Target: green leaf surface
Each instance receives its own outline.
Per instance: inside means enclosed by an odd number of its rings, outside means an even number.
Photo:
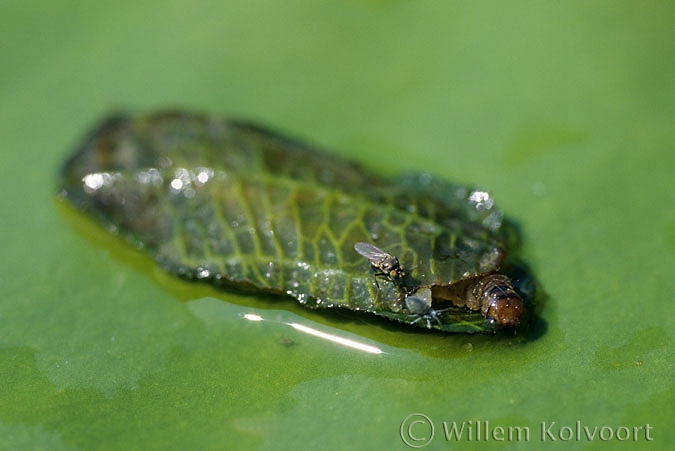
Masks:
[[[675,19],[670,2],[617,3],[600,1],[555,3],[353,1],[289,2],[160,3],[4,2],[1,8],[0,137],[4,164],[0,165],[0,235],[3,239],[0,314],[0,449],[408,449],[399,435],[405,418],[419,412],[433,421],[436,434],[427,449],[530,448],[553,442],[541,430],[551,425],[559,448],[568,429],[582,433],[562,446],[615,449],[624,427],[631,433],[624,446],[639,449],[669,449],[675,439],[671,425],[675,406],[673,338],[675,245],[673,100],[675,95],[672,23]],[[528,337],[458,336],[403,328],[396,324],[343,311],[336,315],[263,296],[225,292],[169,277],[146,256],[55,201],[57,171],[87,130],[113,111],[144,112],[168,107],[245,118],[301,138],[389,178],[403,172],[429,172],[440,180],[485,188],[520,229],[523,255],[547,297]],[[529,427],[528,442],[445,438],[444,427],[471,421],[494,434],[495,428]],[[613,430],[612,440],[588,439],[582,428]],[[409,429],[415,438],[430,436],[421,422]]]

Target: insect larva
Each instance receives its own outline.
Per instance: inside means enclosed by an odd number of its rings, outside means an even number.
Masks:
[[[501,327],[514,327],[520,322],[523,312],[523,301],[514,289],[510,280],[506,275],[492,274],[479,278],[468,285],[463,297],[452,301],[455,307],[465,307],[474,311],[478,311],[491,322]],[[441,325],[441,318],[443,313],[449,311],[452,307],[437,310],[432,307],[433,296],[431,288],[424,287],[406,296],[405,300],[407,308],[415,318],[414,323],[424,319],[430,329],[432,320]]]
[[[478,279],[475,284],[467,289],[466,296],[466,303],[467,307],[473,310],[480,310],[483,315],[487,318],[495,321],[500,327],[511,327],[516,325],[520,322],[523,312],[523,301],[513,287],[511,281],[507,276],[498,274],[491,274]]]

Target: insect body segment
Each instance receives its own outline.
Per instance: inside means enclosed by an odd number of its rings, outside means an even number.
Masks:
[[[511,327],[515,326],[520,322],[523,311],[523,302],[521,298],[514,289],[511,281],[507,276],[499,274],[493,274],[484,277],[466,292],[467,306],[475,310],[480,309],[481,313],[487,318],[491,319],[502,327]]]
[[[375,276],[383,276],[397,285],[405,276],[405,272],[396,257],[371,244],[363,242],[357,242],[354,246],[355,251],[368,260],[372,266]],[[376,278],[376,284],[379,286]]]

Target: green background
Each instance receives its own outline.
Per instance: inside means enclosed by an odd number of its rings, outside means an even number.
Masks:
[[[0,235],[2,239],[0,290],[0,447],[7,449],[252,449],[406,449],[398,432],[408,414],[425,413],[435,424],[435,437],[428,449],[536,448],[540,446],[542,421],[555,433],[563,426],[630,428],[651,425],[651,443],[641,433],[622,447],[665,450],[674,442],[674,361],[675,167],[675,94],[674,9],[670,1],[623,2],[251,1],[224,2],[1,2],[0,7]],[[252,119],[389,174],[413,169],[488,188],[504,211],[523,228],[523,253],[548,296],[536,333],[526,341],[410,331],[365,317],[308,311],[292,302],[222,293],[163,275],[147,258],[56,201],[58,168],[91,126],[113,111],[145,112],[171,107]],[[444,441],[442,423],[488,421],[491,427],[529,427],[530,442]],[[377,346],[385,353],[373,356],[301,333],[287,325],[294,322]],[[587,441],[571,443],[584,449],[613,448],[618,442]],[[267,320],[257,323],[243,320],[243,313],[257,313]],[[410,429],[417,438],[430,435],[422,424]]]

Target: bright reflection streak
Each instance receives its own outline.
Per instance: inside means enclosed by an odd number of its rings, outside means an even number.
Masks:
[[[297,323],[285,323],[287,324],[295,329],[308,334],[314,336],[336,343],[359,350],[375,354],[380,354],[384,352],[376,347],[364,344],[359,342],[323,332],[317,330]]]
[[[301,332],[339,344],[355,349],[374,354],[382,354],[384,351],[374,346],[365,344],[349,339],[317,330],[297,323],[282,323],[271,320],[275,322],[288,325]],[[243,315],[243,318],[252,321],[260,322],[265,319],[261,316],[256,314],[248,313]]]
[[[263,319],[261,316],[254,314],[246,314],[242,317],[251,321],[263,321]]]

